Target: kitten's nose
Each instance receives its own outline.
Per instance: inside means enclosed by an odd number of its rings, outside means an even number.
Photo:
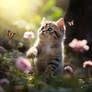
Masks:
[[[45,34],[46,33],[44,29],[42,32],[42,34]]]
[[[44,33],[45,31],[46,30],[41,31]]]

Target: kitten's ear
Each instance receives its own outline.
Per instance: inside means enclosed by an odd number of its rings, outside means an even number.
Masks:
[[[41,24],[47,23],[46,22],[47,20],[44,16],[41,22]]]
[[[63,27],[64,29],[64,20],[65,19],[61,18],[56,22],[60,29],[62,30]]]

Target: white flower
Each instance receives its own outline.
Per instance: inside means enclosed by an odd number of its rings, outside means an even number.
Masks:
[[[24,38],[29,39],[33,39],[34,37],[34,33],[32,32],[25,32],[24,34]]]
[[[25,28],[26,30],[30,30],[31,28],[31,26],[30,25],[26,25]]]
[[[28,23],[24,20],[19,20],[21,21],[17,21],[12,24],[21,28],[25,28],[25,27],[27,24]]]

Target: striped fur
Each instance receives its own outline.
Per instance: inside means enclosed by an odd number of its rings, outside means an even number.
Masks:
[[[41,28],[38,31],[38,38],[36,42],[33,47],[28,50],[27,52],[27,56],[31,58],[32,57],[34,58],[34,62],[36,69],[37,73],[41,75],[42,74],[46,75],[46,76],[50,74],[53,75],[61,75],[63,71],[63,67],[62,54],[62,44],[61,44],[63,40],[62,41],[64,33],[63,25],[64,27],[63,20],[59,20],[58,22],[47,21],[46,19],[43,19]]]

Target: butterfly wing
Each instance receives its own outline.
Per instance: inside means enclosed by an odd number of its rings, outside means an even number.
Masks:
[[[70,21],[72,22],[68,22],[69,27],[70,26],[73,26],[74,24],[74,20]]]
[[[17,33],[14,33],[9,30],[8,31],[8,35],[9,39],[12,39],[15,35]]]
[[[8,37],[10,37],[11,33],[10,29],[9,31],[8,29]]]

